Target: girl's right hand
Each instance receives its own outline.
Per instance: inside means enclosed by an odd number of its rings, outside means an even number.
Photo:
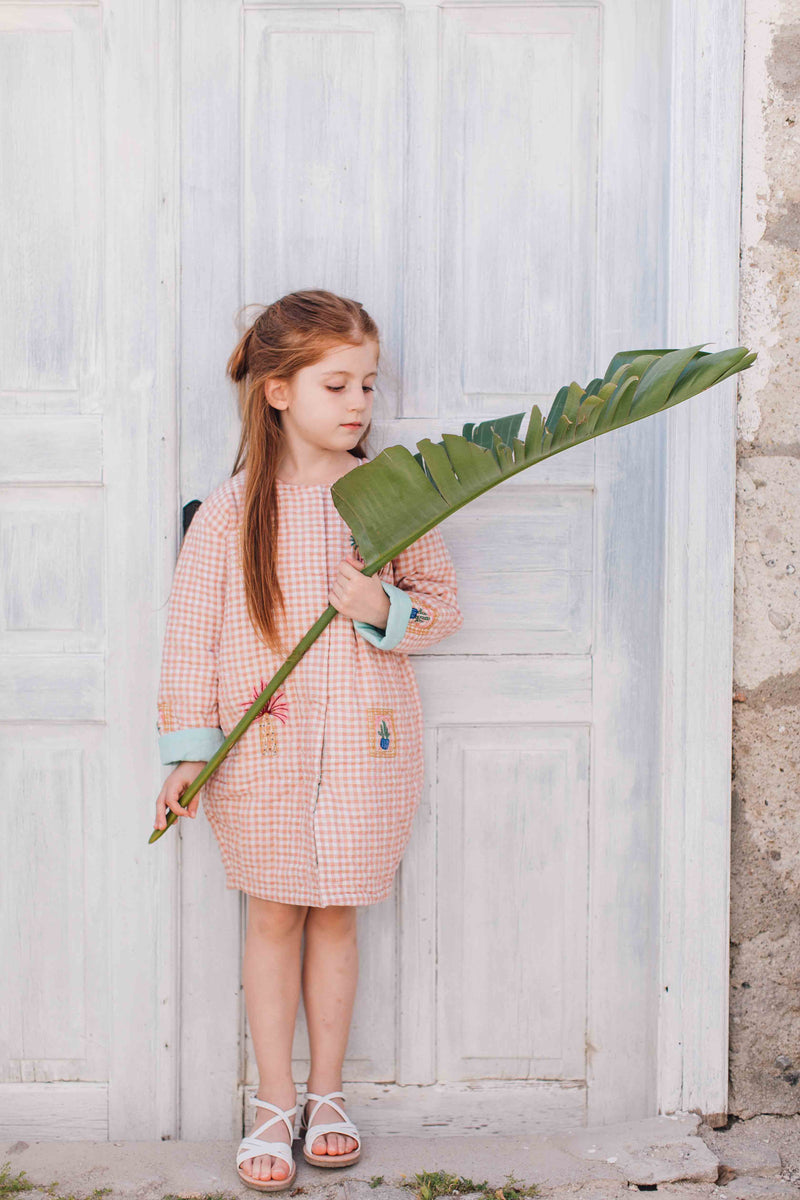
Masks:
[[[199,801],[199,792],[192,798],[187,807],[181,806],[179,798],[206,765],[206,761],[183,761],[177,765],[165,780],[156,802],[156,817],[153,829],[166,829],[167,808],[180,816],[195,817]]]

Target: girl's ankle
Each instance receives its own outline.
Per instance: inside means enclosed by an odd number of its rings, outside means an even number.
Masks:
[[[259,1085],[254,1097],[285,1108],[291,1108],[297,1101],[297,1092],[295,1086],[279,1085],[274,1086],[266,1085]]]

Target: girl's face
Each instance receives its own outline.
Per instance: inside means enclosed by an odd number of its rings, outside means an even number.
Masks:
[[[371,418],[374,386],[377,373],[379,347],[372,338],[359,345],[344,345],[333,348],[317,362],[298,371],[290,381],[278,383],[272,380],[266,385],[268,402],[282,411],[281,424],[290,442],[297,439],[318,449],[333,451],[349,450],[357,444]]]

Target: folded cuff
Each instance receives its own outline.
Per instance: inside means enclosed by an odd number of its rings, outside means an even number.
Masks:
[[[353,619],[354,628],[370,643],[384,650],[391,650],[403,639],[412,610],[412,602],[409,593],[382,579],[381,583],[390,600],[390,607],[385,630],[382,630],[371,624]]]
[[[172,765],[184,761],[208,761],[225,740],[222,728],[210,728],[192,727],[160,735],[158,739],[159,749],[162,765]]]

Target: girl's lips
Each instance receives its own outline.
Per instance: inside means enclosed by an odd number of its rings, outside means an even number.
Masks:
[[[351,428],[360,428],[362,423],[354,422],[352,423],[343,423],[344,427]]]

